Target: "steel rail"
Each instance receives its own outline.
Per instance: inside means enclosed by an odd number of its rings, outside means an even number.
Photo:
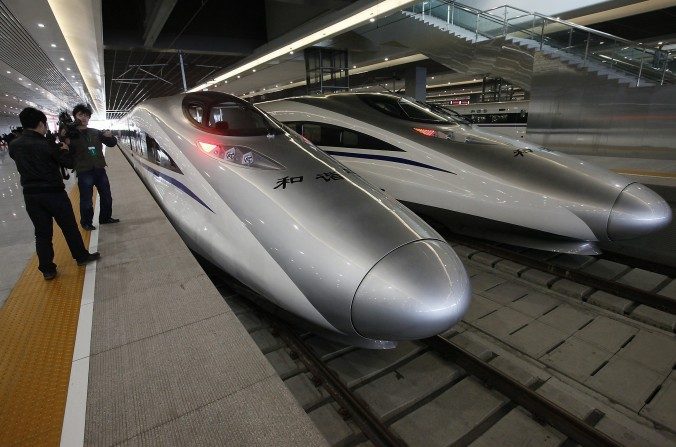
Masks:
[[[602,291],[619,296],[644,305],[665,311],[671,314],[676,314],[676,300],[665,296],[653,293],[631,286],[607,280],[581,271],[568,269],[539,260],[472,238],[444,232],[443,236],[452,241],[481,251],[485,251],[510,261],[516,262],[525,266],[585,285],[589,286]]]
[[[480,379],[513,401],[527,410],[536,417],[546,422],[554,428],[581,445],[590,447],[607,446],[619,447],[621,445],[594,427],[543,397],[462,348],[440,336],[436,336],[421,340],[439,355],[457,364],[470,374]]]
[[[670,278],[676,278],[676,267],[669,265],[661,264],[657,262],[645,259],[638,258],[611,251],[604,250],[600,256],[600,257],[607,260],[628,265],[635,268],[639,268],[664,275]]]
[[[302,339],[291,330],[289,326],[267,309],[260,305],[261,296],[236,280],[228,283],[231,289],[255,303],[257,310],[266,315],[273,321],[272,326],[278,336],[282,338],[312,375],[314,380],[317,385],[321,384],[328,393],[341,407],[359,427],[367,438],[376,446],[393,447],[403,447],[407,444],[395,434],[373,413],[368,405],[351,391],[335,373],[331,371],[319,357],[305,343]]]
[[[376,446],[390,446],[403,447],[407,444],[390,430],[370,409],[366,403],[352,393],[350,389],[343,383],[305,343],[284,324],[276,322],[277,326],[283,329],[278,333],[296,353],[316,380],[319,379],[326,390],[331,396],[344,410],[348,412],[351,418],[359,427],[369,440]]]

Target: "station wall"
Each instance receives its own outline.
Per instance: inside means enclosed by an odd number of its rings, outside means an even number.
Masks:
[[[672,85],[645,87],[629,87],[586,71],[573,69],[558,61],[546,58],[541,54],[535,53],[527,133],[527,138],[531,141],[569,153],[617,156],[639,156],[649,158],[676,159],[676,86]]]

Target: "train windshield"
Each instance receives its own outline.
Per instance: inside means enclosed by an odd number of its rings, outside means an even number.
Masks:
[[[472,123],[461,115],[461,114],[454,110],[434,104],[430,103],[425,103],[430,109],[436,113],[447,115],[450,119],[461,124],[470,125]]]
[[[229,99],[228,95],[221,94],[201,95],[193,94],[185,98],[184,107],[184,112],[193,124],[207,132],[225,136],[248,136],[277,135],[285,133],[283,129],[266,115],[251,105],[236,98]]]
[[[385,114],[404,120],[423,123],[440,124],[456,124],[460,121],[456,119],[448,112],[441,112],[435,108],[428,104],[409,98],[384,95],[371,94],[369,95],[358,95],[362,100],[371,107]]]
[[[221,135],[234,136],[253,136],[271,134],[279,134],[283,132],[264,115],[253,107],[237,102],[222,102],[211,106],[209,112],[207,124],[210,129]]]

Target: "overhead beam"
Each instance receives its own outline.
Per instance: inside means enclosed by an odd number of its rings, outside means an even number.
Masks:
[[[178,0],[156,0],[153,5],[152,11],[148,14],[146,16],[144,23],[144,32],[143,36],[144,42],[144,47],[148,48],[153,46],[176,4]]]

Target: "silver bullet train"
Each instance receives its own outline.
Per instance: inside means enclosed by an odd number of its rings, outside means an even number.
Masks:
[[[531,248],[577,254],[599,254],[597,242],[629,239],[659,230],[670,223],[671,209],[661,197],[645,186],[576,158],[523,141],[482,131],[451,111],[435,105],[392,94],[339,93],[330,95],[299,97],[260,103],[258,107],[289,126],[376,186],[390,194],[421,215],[442,223],[459,233]]]
[[[239,98],[219,92],[201,92],[149,100],[137,106],[128,116],[131,148],[122,150],[189,247],[279,307],[311,324],[316,331],[350,344],[373,348],[395,347],[396,341],[423,338],[445,331],[461,319],[469,305],[470,285],[462,262],[442,237],[418,216],[289,129]]]

